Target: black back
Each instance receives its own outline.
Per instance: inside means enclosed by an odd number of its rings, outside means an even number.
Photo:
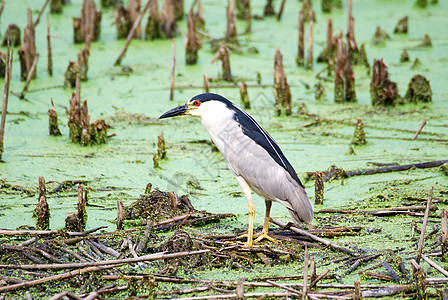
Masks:
[[[292,166],[286,158],[278,145],[270,135],[247,113],[232,103],[232,102],[220,95],[211,93],[204,93],[194,97],[190,100],[199,100],[202,102],[213,100],[223,102],[230,109],[234,112],[233,120],[236,120],[242,129],[243,133],[250,138],[267,151],[274,160],[289,173],[292,178],[302,187],[303,186],[298,177],[297,174]]]

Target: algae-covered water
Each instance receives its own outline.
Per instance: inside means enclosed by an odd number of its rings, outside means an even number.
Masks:
[[[91,121],[102,118],[110,125],[109,132],[115,134],[105,145],[81,147],[69,140],[66,111],[73,88],[62,87],[64,73],[69,61],[75,61],[82,45],[73,45],[72,17],[80,15],[82,1],[74,1],[64,7],[63,15],[50,15],[53,52],[54,76],[47,75],[46,11],[36,30],[37,50],[40,54],[36,79],[32,81],[25,101],[10,94],[6,124],[4,162],[0,164],[0,178],[9,184],[36,191],[39,176],[45,176],[49,192],[64,180],[83,180],[89,192],[88,216],[87,229],[108,224],[110,230],[115,230],[116,202],[120,198],[126,206],[137,199],[149,182],[155,187],[183,194],[190,193],[190,200],[197,209],[220,213],[235,213],[238,219],[230,224],[242,230],[247,224],[247,203],[221,155],[202,141],[210,139],[197,118],[156,120],[162,113],[202,92],[203,73],[216,80],[221,74],[221,63],[209,63],[214,55],[205,37],[197,66],[185,66],[184,38],[186,31],[185,19],[178,23],[180,32],[176,39],[176,68],[174,101],[168,100],[171,62],[171,40],[153,41],[133,40],[121,65],[132,68],[131,73],[113,65],[123,45],[124,40],[117,40],[112,10],[103,10],[100,41],[92,43],[89,60],[88,81],[81,83],[81,99],[87,99]],[[230,60],[235,81],[243,80],[249,85],[256,85],[258,75],[263,85],[273,84],[274,49],[281,49],[286,74],[293,98],[293,115],[277,117],[274,112],[273,87],[248,87],[252,106],[249,112],[274,137],[301,178],[307,172],[322,171],[333,165],[349,170],[373,168],[372,162],[403,164],[448,159],[448,89],[446,72],[448,65],[448,2],[441,1],[424,9],[414,6],[413,1],[393,1],[366,0],[354,1],[355,35],[358,45],[365,44],[369,62],[383,57],[388,66],[391,80],[397,82],[400,94],[404,96],[409,81],[416,74],[422,74],[430,81],[433,94],[433,103],[382,108],[372,107],[369,92],[370,77],[365,67],[355,67],[357,104],[335,104],[333,100],[333,81],[322,81],[326,92],[325,100],[316,100],[314,96],[315,75],[326,66],[315,63],[312,71],[296,67],[297,39],[297,17],[301,2],[287,0],[281,22],[271,18],[252,20],[252,33],[239,37],[240,51],[231,53]],[[397,205],[409,194],[425,199],[433,186],[436,197],[447,201],[448,176],[438,168],[430,168],[336,180],[326,184],[324,205],[315,208],[363,208],[372,209]],[[362,222],[367,227],[383,228],[384,232],[367,239],[363,236],[343,238],[340,243],[372,249],[406,246],[410,220],[405,217],[389,220],[341,220],[340,225]],[[38,197],[10,189],[0,189],[0,228],[9,229],[35,224],[32,214]],[[346,9],[333,9],[332,14],[321,14],[320,2],[312,4],[316,15],[314,31],[314,58],[325,45],[327,17],[332,17],[334,31],[346,30]],[[74,187],[61,194],[55,193],[48,195],[52,229],[63,228],[66,214],[76,210],[77,196]],[[26,24],[26,7],[32,8],[34,19],[44,1],[12,1],[7,1],[0,22],[0,30],[3,34],[8,24],[15,23],[22,29]],[[204,18],[208,35],[218,38],[225,36],[225,1],[203,1]],[[366,128],[367,145],[353,146],[355,155],[347,155],[357,118],[362,118]],[[49,137],[47,112],[51,98],[55,102],[63,137]],[[152,156],[157,150],[157,135],[164,133],[168,149],[167,159],[160,162],[160,168],[153,168]],[[373,46],[370,41],[377,26],[381,26],[393,38],[384,46]],[[18,54],[15,48],[11,91],[21,92],[24,83],[20,82]],[[210,89],[239,104],[239,88],[216,88]],[[405,15],[409,16],[409,34],[393,35],[394,25]],[[254,201],[257,208],[255,226],[262,226],[264,211],[264,200],[256,196]],[[287,211],[280,205],[274,205],[271,215],[286,222],[290,219]],[[308,112],[332,121],[309,126],[315,120],[299,113],[304,107]],[[252,14],[262,16],[264,1],[252,1]],[[430,34],[433,47],[418,47],[425,34]],[[409,51],[411,62],[399,63],[402,49]],[[427,123],[417,140],[410,140],[424,119]],[[310,197],[314,197],[314,181],[305,184]],[[418,58],[423,64],[412,70],[412,62]],[[238,32],[243,32],[245,23],[237,21]],[[193,188],[189,181],[199,182],[201,189]],[[185,1],[185,7],[189,8],[193,1]],[[324,222],[318,215],[315,222]],[[259,53],[248,50],[254,46]],[[228,84],[218,80],[217,85]],[[391,237],[386,243],[384,236]]]

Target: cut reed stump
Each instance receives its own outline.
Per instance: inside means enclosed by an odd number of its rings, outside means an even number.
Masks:
[[[443,261],[448,262],[448,228],[447,215],[447,211],[446,209],[442,209],[441,216],[441,232],[442,230],[441,237],[441,247],[442,257]]]
[[[7,28],[4,35],[1,46],[2,45],[4,47],[8,45],[8,38],[10,41],[10,46],[13,47],[19,46],[21,42],[21,31],[19,27],[15,24],[10,24]]]
[[[70,61],[68,66],[64,75],[64,83],[66,86],[75,87],[76,85],[77,76],[80,75],[80,80],[85,81],[89,78],[87,77],[88,67],[88,60],[90,52],[90,42],[86,42],[85,46],[78,54],[78,58],[77,62],[72,62]]]
[[[406,49],[404,49],[400,56],[400,63],[408,62],[410,61],[410,57],[409,54]]]
[[[49,134],[52,136],[60,136],[62,135],[58,125],[58,119],[57,114],[53,101],[53,99],[51,99],[51,106],[49,110],[48,109],[49,121]]]
[[[235,15],[234,10],[235,12],[234,0],[228,0],[227,13],[227,23],[225,39],[228,42],[235,43],[239,42],[237,40],[237,34],[235,20]]]
[[[80,99],[80,77],[78,74],[76,82],[76,92],[73,93],[70,102],[69,118],[68,123],[70,139],[74,142],[84,146],[95,144],[107,143],[107,130],[108,126],[104,120],[100,119],[89,125],[90,117],[88,113],[87,100],[84,100],[82,105]]]
[[[415,103],[426,103],[432,101],[432,91],[430,86],[430,82],[422,75],[417,74],[411,80],[408,85],[408,89],[404,97],[404,102]]]
[[[65,3],[65,1],[63,0],[50,0],[50,13],[53,14],[62,14],[63,10],[63,6]]]
[[[391,39],[388,33],[385,31],[379,26],[378,26],[376,30],[372,39],[372,43],[373,45],[384,46],[386,42],[386,41]]]
[[[364,128],[363,122],[361,118],[358,118],[357,123],[353,136],[351,143],[354,145],[362,145],[367,143]]]
[[[7,55],[4,52],[0,51],[0,77],[4,78],[6,73],[6,59]]]
[[[117,230],[121,230],[123,228],[124,212],[124,208],[122,200],[117,200]]]
[[[149,14],[148,17],[147,23],[145,27],[145,39],[148,40],[153,40],[162,38],[161,27],[161,17],[158,10],[158,1],[156,0],[150,0]]]
[[[425,47],[432,47],[432,42],[430,36],[427,34],[426,34],[423,39],[421,44],[418,46]]]
[[[175,40],[173,37],[172,42],[172,56],[171,63],[170,82],[170,91],[169,100],[173,100],[174,99],[174,95],[175,77],[175,67],[176,63],[175,50]]]
[[[38,203],[35,210],[36,217],[37,215],[36,229],[41,230],[49,230],[50,226],[50,212],[46,197],[46,193],[45,180],[43,176],[39,176],[38,200]]]
[[[306,69],[308,70],[312,70],[313,66],[313,25],[314,13],[312,9],[309,10],[308,19],[308,25],[307,44],[307,50]]]
[[[399,20],[394,30],[394,34],[404,34],[408,33],[408,16],[406,16]]]
[[[370,86],[370,90],[372,105],[385,105],[383,106],[391,105],[393,106],[402,103],[402,99],[398,92],[398,88],[396,83],[389,80],[388,75],[387,66],[382,59],[379,60],[375,59],[372,68],[372,78]]]
[[[184,15],[184,0],[173,0],[174,8],[175,17],[176,21],[179,21],[183,19]]]
[[[79,221],[81,227],[81,231],[84,231],[88,217],[86,209],[87,201],[87,190],[84,194],[84,190],[81,184],[79,184],[78,187],[78,204],[77,209],[78,207],[77,217]]]
[[[347,0],[347,33],[346,38],[348,46],[349,58],[350,63],[354,65],[363,65],[370,69],[367,57],[365,47],[363,44],[360,49],[357,45],[355,38],[354,22],[355,20],[352,14],[352,0]]]
[[[196,27],[199,29],[205,29],[205,21],[203,17],[203,13],[202,4],[201,0],[196,0],[196,6],[195,21]]]
[[[81,18],[73,18],[74,39],[74,43],[80,43],[89,41],[96,41],[99,39],[101,32],[101,10],[96,10],[95,4],[93,0],[84,0],[81,12]]]
[[[246,27],[245,32],[250,32],[251,30],[251,17],[250,0],[235,0],[236,12],[237,10],[236,17],[237,19],[246,21]]]
[[[117,28],[117,39],[125,39],[128,35],[136,21],[140,12],[141,0],[131,0],[128,2],[128,6],[127,10],[123,5],[118,5],[115,21]],[[133,33],[132,38],[140,39],[142,34],[140,23],[139,23]]]
[[[350,58],[349,59],[350,53],[350,47],[348,47],[344,50],[346,51],[345,56],[345,67],[344,71],[345,83],[345,102],[357,102],[356,94],[355,79],[355,73],[353,72],[352,65]]]
[[[287,115],[291,115],[291,110],[292,106],[291,101],[292,95],[291,97],[290,87],[287,82],[287,79],[284,70],[282,59],[282,55],[278,47],[276,50],[274,64],[274,94],[276,102],[275,103],[275,110],[277,115],[281,115],[283,111]]]
[[[187,25],[188,29],[186,41],[186,64],[189,65],[196,64],[197,62],[198,56],[198,52],[201,47],[201,42],[199,38],[197,36],[195,24],[195,20],[193,10],[190,9],[187,20]]]
[[[344,51],[344,43],[342,39],[338,39],[337,44],[337,51],[335,71],[334,88],[334,103],[343,103],[345,100],[344,83],[345,71],[345,67],[347,59],[346,55],[346,51]]]
[[[232,75],[231,72],[229,54],[229,50],[225,45],[221,45],[218,51],[212,60],[211,63],[215,62],[217,60],[221,60],[222,64],[222,79],[230,82],[233,81]]]
[[[243,80],[239,85],[240,90],[241,106],[245,109],[249,109],[251,108],[250,101],[247,89],[247,86],[245,82]]]
[[[11,73],[12,67],[13,57],[13,53],[10,49],[9,42],[8,44],[7,53],[5,59],[5,70],[4,79],[5,77],[4,84],[3,97],[1,114],[0,121],[0,162],[3,162],[2,157],[4,150],[4,135],[6,118],[8,101],[10,84]]]
[[[162,6],[161,22],[162,32],[162,37],[166,39],[170,39],[176,36],[177,32],[177,27],[175,15],[174,0],[164,0]]]
[[[208,93],[210,92],[209,79],[208,77],[204,72],[203,77],[203,87],[204,93]]]
[[[305,65],[304,54],[304,11],[300,9],[299,16],[299,21],[298,40],[298,54],[296,60],[296,62],[299,67],[303,67]]]
[[[335,59],[336,61],[337,43],[337,38],[333,38],[333,30],[332,19],[328,16],[327,23],[327,32],[326,45],[321,52],[317,58],[317,62],[326,62],[330,65],[334,64]]]
[[[160,159],[165,159],[167,155],[166,143],[165,139],[163,135],[163,133],[162,133],[158,136],[158,140],[157,147],[158,145],[157,154],[158,155]]]
[[[29,8],[27,11],[27,25],[24,30],[24,35],[22,44],[20,46],[19,53],[19,57],[21,68],[20,76],[22,81],[25,81],[28,77],[28,75],[31,71],[33,62],[37,54],[36,50],[35,37],[35,30],[31,11]],[[35,71],[31,78],[33,78],[37,75]]]
[[[47,17],[47,69],[49,76],[52,76],[53,74],[53,68],[52,53],[51,42],[50,27],[49,14]]]
[[[264,16],[266,17],[270,16],[274,16],[275,15],[275,11],[273,5],[273,0],[266,0],[266,4],[264,8]]]
[[[323,204],[324,196],[324,186],[323,177],[324,173],[319,171],[316,171],[315,174],[315,204],[318,205]]]
[[[330,13],[332,9],[332,4],[333,0],[321,0],[321,9],[323,13]]]

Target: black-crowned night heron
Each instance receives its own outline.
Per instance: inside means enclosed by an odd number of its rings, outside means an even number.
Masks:
[[[159,119],[177,116],[188,115],[201,117],[202,123],[208,132],[211,138],[226,160],[230,169],[233,173],[243,190],[249,205],[249,222],[247,246],[252,247],[253,243],[253,228],[255,209],[252,199],[251,189],[265,199],[266,211],[263,229],[261,235],[255,241],[266,239],[274,241],[268,234],[270,212],[272,201],[279,202],[287,208],[294,222],[299,223],[303,222],[310,223],[313,218],[313,208],[308,196],[293,167],[288,161],[277,144],[269,134],[247,113],[227,99],[219,95],[211,93],[204,93],[194,97],[185,104],[170,110],[162,115]]]

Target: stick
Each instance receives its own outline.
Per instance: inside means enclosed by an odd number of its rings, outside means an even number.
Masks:
[[[433,261],[430,259],[425,255],[421,255],[421,256],[426,262],[437,270],[445,276],[448,277],[448,271],[447,271],[438,265]]]
[[[273,286],[275,286],[281,288],[294,294],[297,296],[302,296],[302,294],[301,292],[286,285],[282,284],[276,282],[271,280],[270,280],[265,281]]]
[[[22,91],[19,95],[20,100],[25,98],[25,95],[28,89],[28,87],[34,75],[39,57],[39,53],[37,53],[34,59],[29,73],[28,74],[26,82]]]
[[[393,269],[386,260],[382,262],[382,265],[386,270],[391,277],[399,284],[400,284],[400,279]]]
[[[448,160],[440,160],[438,161],[433,161],[420,163],[416,163],[404,165],[392,166],[384,167],[380,168],[363,170],[353,171],[346,171],[345,174],[349,177],[361,175],[371,175],[375,174],[391,172],[408,170],[412,168],[428,168],[437,167],[443,165],[443,164],[448,162]]]
[[[308,248],[305,244],[304,262],[304,270],[303,281],[302,296],[302,300],[306,300],[307,298],[307,288],[308,270]]]
[[[135,258],[131,258],[112,260],[104,260],[93,262],[76,263],[54,264],[46,264],[24,265],[0,265],[0,270],[5,268],[10,269],[18,268],[16,269],[38,269],[47,270],[51,269],[53,270],[58,269],[81,268],[86,267],[122,264],[126,264],[144,261],[150,261],[180,257],[192,255],[203,254],[211,251],[208,249],[202,249],[204,250],[188,251],[182,252],[168,253],[162,252],[143,256]]]
[[[319,281],[327,275],[330,271],[328,268],[327,271],[320,275],[313,281],[312,281],[308,287],[308,289],[310,289],[318,283],[318,281]]]
[[[282,0],[281,5],[279,11],[277,15],[277,21],[280,21],[281,19],[282,14],[284,9],[284,7],[286,0]]]
[[[417,251],[416,262],[419,263],[422,255],[422,252],[424,240],[426,227],[428,219],[429,212],[432,200],[433,188],[432,186],[430,192],[427,202],[427,204],[423,221],[420,238]]]
[[[173,100],[174,98],[174,92],[175,74],[175,65],[176,61],[175,54],[175,40],[173,37],[172,42],[172,55],[171,66],[170,85],[170,93],[169,100]]]
[[[114,64],[114,66],[116,66],[120,65],[123,58],[131,41],[135,31],[140,24],[142,18],[144,14],[149,8],[152,1],[153,0],[148,0],[144,8],[139,14],[134,23],[132,28],[129,33],[126,40],[125,44],[122,49],[117,59]]]
[[[447,211],[444,209],[442,209],[441,216],[441,229],[442,233],[441,236],[441,240],[442,256],[445,256],[448,249],[448,232],[447,215]]]
[[[307,50],[306,65],[306,69],[312,69],[313,65],[313,23],[314,13],[312,9],[310,9],[308,17],[308,25],[307,44]]]
[[[47,68],[49,76],[52,76],[53,74],[52,54],[51,43],[50,26],[49,15],[47,15],[47,53],[48,51],[47,60]]]
[[[124,218],[124,208],[123,203],[121,199],[118,199],[117,202],[117,230],[121,230]]]
[[[308,237],[315,241],[319,242],[334,249],[348,254],[352,256],[358,256],[357,254],[352,251],[348,249],[333,243],[321,238],[309,233],[309,232],[302,230],[293,226],[290,226],[289,229],[294,232]],[[287,227],[287,224],[279,220],[272,218],[270,218],[270,222],[277,225],[281,227]]]
[[[64,296],[68,296],[70,300],[71,299],[81,300],[82,298],[79,297],[71,292],[67,291],[63,291],[55,295],[48,299],[49,300],[56,300],[64,298]]]
[[[111,248],[106,246],[103,244],[99,242],[96,242],[92,240],[93,241],[90,241],[93,245],[105,253],[106,253],[117,258],[121,255],[121,253]]]
[[[91,229],[87,230],[83,232],[68,232],[57,230],[12,230],[0,229],[0,236],[4,235],[10,236],[15,235],[62,235],[66,234],[72,236],[84,236],[98,230],[105,228],[107,228],[107,226],[101,226]]]
[[[7,54],[5,72],[5,79],[3,97],[2,112],[0,122],[0,163],[1,161],[2,156],[4,149],[4,133],[6,116],[7,112],[7,108],[9,92],[10,81],[12,66],[13,57],[13,53],[10,49],[10,39],[8,36],[8,41]]]
[[[116,264],[110,265],[106,265],[108,264],[98,267],[89,267],[77,270],[75,270],[60,274],[35,280],[25,282],[6,286],[0,287],[0,292],[15,290],[23,288],[37,285],[53,281],[65,279],[71,277],[82,274],[94,272],[108,269],[113,268],[117,266]]]
[[[369,297],[381,297],[390,296],[396,294],[408,292],[414,289],[412,285],[399,285],[397,286],[390,286],[378,289],[372,290],[366,290],[362,291],[362,297],[366,298]]]
[[[0,6],[0,18],[1,16],[5,6],[5,2],[2,2]]]
[[[412,140],[416,140],[416,139],[422,130],[423,128],[426,124],[426,120],[424,120],[421,124],[417,131],[416,132],[413,138],[412,139]]]
[[[39,13],[34,23],[34,27],[36,27],[38,24],[40,20],[40,18],[47,5],[49,2],[49,0],[46,0],[44,4],[39,12]]]

